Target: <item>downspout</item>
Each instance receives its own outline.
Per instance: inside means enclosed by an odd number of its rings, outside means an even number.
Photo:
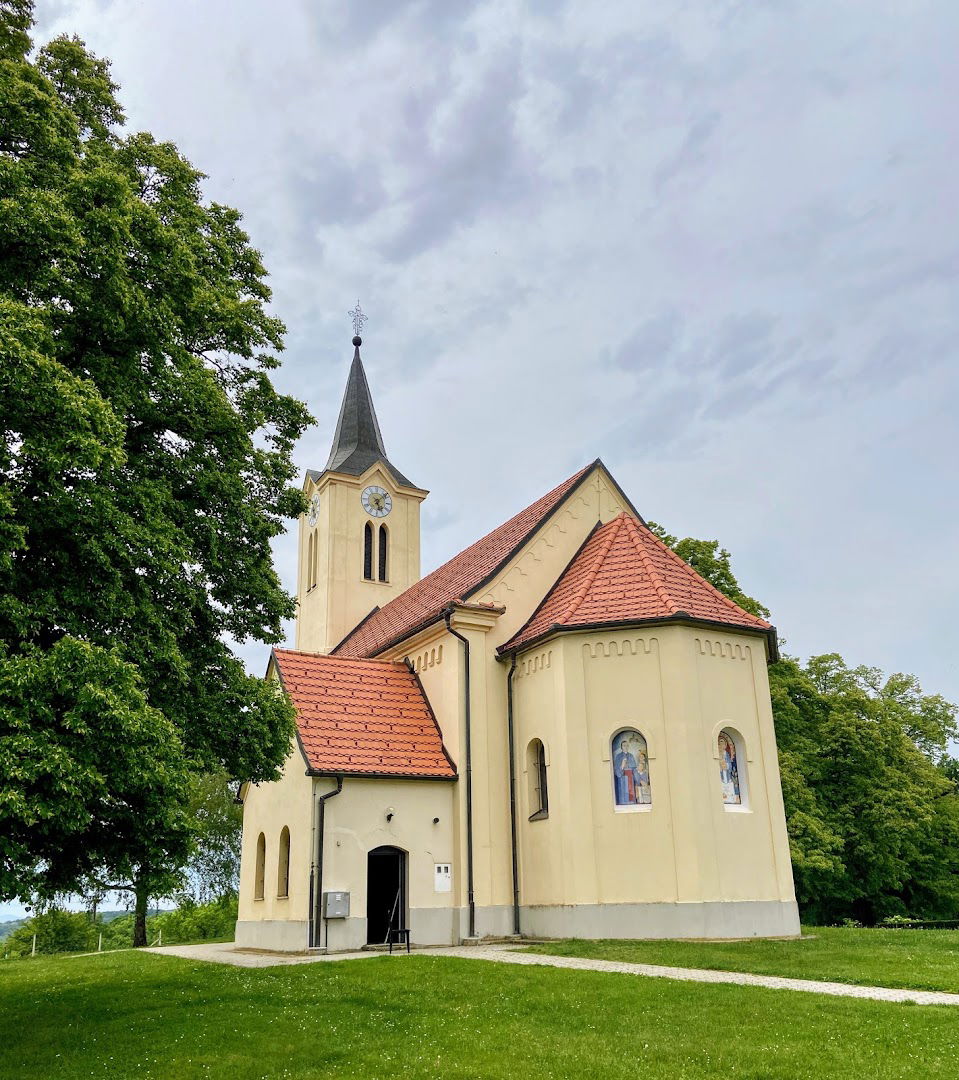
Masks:
[[[320,947],[321,932],[320,931],[322,915],[324,838],[325,832],[325,804],[327,800],[339,794],[343,787],[343,775],[336,775],[337,787],[318,798],[318,805],[316,855],[315,872],[316,886],[313,892],[313,900],[310,941],[310,948]]]
[[[476,935],[475,913],[473,851],[472,792],[471,759],[471,679],[470,644],[467,638],[452,628],[451,621],[453,612],[451,608],[445,612],[445,623],[449,633],[463,643],[465,664],[465,749],[466,795],[467,863],[468,915],[469,937],[473,939]]]
[[[507,704],[510,798],[511,856],[513,896],[513,933],[517,936],[521,936],[518,866],[517,822],[516,807],[516,779],[514,733],[513,678],[517,662],[516,653],[513,653],[507,677]]]

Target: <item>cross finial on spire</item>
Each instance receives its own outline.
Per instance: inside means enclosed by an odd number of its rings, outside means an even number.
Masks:
[[[353,322],[354,335],[358,337],[362,334],[363,324],[369,319],[363,312],[358,299],[355,309],[348,312]]]

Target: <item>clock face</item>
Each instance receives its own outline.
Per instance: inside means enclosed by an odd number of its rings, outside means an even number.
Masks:
[[[318,493],[314,493],[310,500],[307,515],[308,525],[315,526],[318,519],[320,504],[320,497]]]
[[[392,509],[392,500],[390,494],[380,486],[369,486],[362,492],[361,501],[364,508],[369,515],[376,518],[386,517]]]

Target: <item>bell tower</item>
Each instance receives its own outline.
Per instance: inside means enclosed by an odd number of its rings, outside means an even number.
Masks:
[[[329,652],[367,615],[407,589],[420,578],[420,505],[429,492],[415,486],[388,460],[361,358],[359,330],[365,318],[357,304],[354,320],[354,353],[328,462],[322,472],[308,469],[304,485],[309,509],[299,518],[298,603],[296,649],[309,652]]]

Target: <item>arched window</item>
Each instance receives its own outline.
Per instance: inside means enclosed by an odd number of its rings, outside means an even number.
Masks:
[[[617,733],[612,740],[611,752],[615,804],[618,809],[634,809],[652,806],[647,741],[637,729],[626,729]]]
[[[265,835],[260,833],[257,840],[254,888],[254,900],[261,900],[264,898],[265,876]]]
[[[290,835],[288,827],[284,827],[280,833],[279,844],[277,888],[277,897],[282,898],[289,896],[289,872],[290,850]]]
[[[379,581],[384,582],[388,581],[388,531],[386,526],[381,524],[379,528],[378,571],[378,575]]]
[[[366,522],[364,529],[364,578],[367,580],[373,580],[373,528],[370,522]]]
[[[312,532],[308,535],[307,563],[305,575],[306,583],[306,592],[312,588],[313,578],[313,562],[314,536]]]
[[[310,583],[311,587],[315,587],[317,583],[318,541],[317,532],[314,528],[312,535],[311,564],[310,575]]]
[[[718,753],[721,789],[724,807],[728,809],[744,808],[748,806],[748,792],[744,746],[742,738],[738,733],[728,728],[723,728],[718,735]]]
[[[533,739],[527,749],[527,772],[529,796],[530,821],[539,820],[548,816],[548,802],[547,765],[544,744],[538,739]]]

